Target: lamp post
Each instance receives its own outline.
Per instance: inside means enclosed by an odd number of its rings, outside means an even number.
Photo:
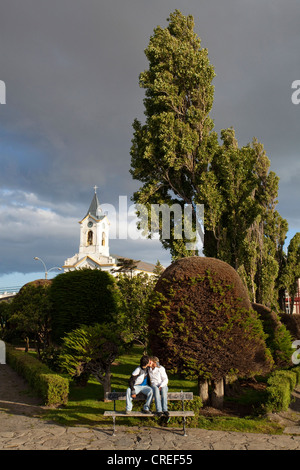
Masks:
[[[34,260],[38,260],[41,261],[44,267],[45,273],[45,279],[49,278],[48,277],[48,272],[49,272],[54,269],[57,269],[61,271],[62,269],[59,267],[53,267],[48,270],[47,269],[47,268],[43,260],[38,257],[34,257]]]

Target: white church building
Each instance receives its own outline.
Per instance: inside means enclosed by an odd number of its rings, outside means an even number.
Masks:
[[[109,246],[109,227],[110,225],[107,214],[103,212],[99,201],[95,186],[95,192],[89,208],[83,219],[79,221],[80,227],[80,237],[79,252],[72,257],[65,260],[63,268],[65,272],[82,268],[99,269],[110,272],[111,274],[116,275],[120,260],[130,260],[124,256],[110,255]],[[133,260],[135,268],[132,270],[132,274],[146,273],[152,276],[155,265],[138,260]]]

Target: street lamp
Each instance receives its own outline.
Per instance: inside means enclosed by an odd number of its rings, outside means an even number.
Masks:
[[[47,268],[43,260],[38,257],[34,257],[34,260],[38,260],[41,261],[44,267],[45,271],[45,279],[49,278],[48,277],[48,272],[49,272],[54,269],[57,269],[61,271],[62,269],[59,267],[53,267],[48,270],[47,269]]]

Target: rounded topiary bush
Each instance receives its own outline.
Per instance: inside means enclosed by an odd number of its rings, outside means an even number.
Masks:
[[[47,287],[51,286],[52,282],[52,280],[46,279],[36,279],[38,280],[31,281],[22,286],[22,287],[17,295],[21,294],[22,293],[27,289],[31,287],[37,287],[35,288],[42,287]]]
[[[60,343],[65,334],[83,325],[90,325],[114,322],[120,305],[120,300],[115,278],[110,274],[104,271],[88,269],[84,269],[76,271],[71,271],[57,276],[53,279],[50,294],[53,308],[51,322],[53,342]]]
[[[165,366],[175,372],[193,378],[198,378],[199,382],[208,379],[216,381],[226,377],[228,373],[233,372],[244,376],[256,373],[267,373],[271,368],[273,363],[271,355],[265,344],[265,334],[257,314],[252,310],[247,291],[236,271],[227,263],[213,258],[197,257],[181,258],[170,265],[161,276],[155,287],[155,298],[149,320],[149,339],[152,352],[157,355]]]

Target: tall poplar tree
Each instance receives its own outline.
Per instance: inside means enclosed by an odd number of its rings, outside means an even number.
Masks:
[[[210,180],[215,180],[215,195],[211,199],[211,187],[207,184],[205,197],[206,227],[210,231],[204,251],[207,256],[215,257],[227,262],[238,271],[248,289],[251,300],[271,307],[277,307],[278,287],[277,277],[281,274],[283,253],[283,247],[288,227],[286,220],[282,218],[276,209],[277,202],[279,177],[270,168],[270,161],[266,154],[263,145],[254,138],[251,144],[239,148],[234,129],[221,130],[221,136],[223,143],[213,157],[208,175]],[[219,211],[215,207],[215,201],[218,201]]]
[[[239,148],[233,127],[222,131],[220,144],[210,115],[213,103],[214,88],[212,82],[215,75],[213,66],[209,62],[207,50],[201,48],[201,41],[194,31],[194,21],[192,16],[185,17],[178,9],[170,15],[167,28],[156,27],[145,52],[150,67],[139,76],[140,86],[145,89],[145,123],[135,120],[133,124],[134,133],[131,150],[131,175],[143,184],[133,195],[134,203],[144,205],[140,212],[140,227],[149,237],[153,232],[151,205],[180,205],[181,211],[171,218],[170,237],[165,239],[160,218],[157,223],[163,248],[169,249],[173,259],[197,253],[187,245],[188,237],[185,231],[184,207],[192,208],[193,219],[191,228],[194,233],[197,220],[197,204],[203,204],[205,233],[202,238],[204,255],[220,259],[228,263],[238,271],[248,289],[252,301],[270,306],[276,305],[279,284],[278,277],[281,273],[283,264],[283,246],[287,230],[287,223],[276,210],[279,178],[270,169],[270,162],[261,143],[254,139],[251,144]],[[181,239],[176,227],[181,227]]]
[[[133,196],[133,201],[149,207],[152,204],[179,204],[183,210],[185,204],[192,208],[194,228],[197,216],[196,205],[203,203],[202,190],[202,176],[206,172],[217,144],[217,136],[212,132],[213,122],[209,115],[213,102],[214,89],[212,82],[215,75],[213,66],[209,62],[207,50],[201,47],[201,42],[194,30],[194,21],[192,16],[185,17],[178,9],[170,15],[168,27],[163,29],[159,26],[155,29],[145,53],[149,63],[149,68],[140,74],[139,83],[146,90],[144,103],[146,120],[144,125],[136,119],[133,124],[134,132],[131,151],[131,173],[134,179],[140,180],[144,184]],[[182,219],[174,217],[171,221],[171,238],[162,240],[164,247],[170,249],[173,259],[190,254],[186,247],[186,234],[182,233],[182,239],[173,236],[176,224],[182,224]]]
[[[219,147],[212,160],[207,178],[207,183],[204,185],[205,189],[204,198],[206,218],[206,228],[209,232],[208,241],[204,251],[206,255],[221,259],[237,269],[243,264],[245,256],[245,239],[250,226],[254,223],[261,211],[260,205],[254,195],[258,185],[258,181],[254,169],[257,161],[255,153],[249,145],[239,149],[234,129],[221,130],[221,138],[223,142]],[[213,179],[215,182],[214,189],[210,183]],[[218,209],[216,212],[216,200]]]
[[[300,277],[300,232],[297,232],[294,236],[290,241],[289,246],[287,252],[286,263],[283,276],[283,280],[282,284],[286,289],[291,299],[291,303],[289,313],[293,312],[295,298],[298,290],[298,280]]]

